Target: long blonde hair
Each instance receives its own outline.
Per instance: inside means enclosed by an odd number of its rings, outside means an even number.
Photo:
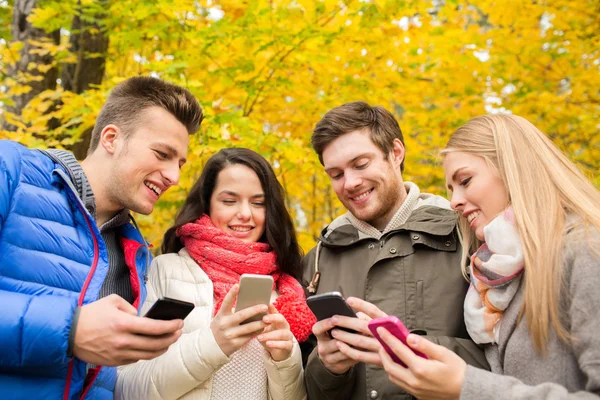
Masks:
[[[525,316],[536,353],[545,355],[551,326],[562,342],[569,343],[571,337],[561,322],[559,295],[563,281],[563,242],[568,214],[578,215],[585,227],[594,226],[600,230],[600,192],[578,169],[541,131],[524,118],[513,115],[486,115],[471,119],[452,135],[442,155],[454,152],[469,153],[483,158],[497,170],[507,189],[510,204],[513,208],[524,252],[526,280],[524,302],[520,317]],[[463,249],[462,262],[463,268],[467,268],[466,263],[468,256],[474,252],[480,244],[471,231],[465,218],[459,215],[459,228],[461,232]]]

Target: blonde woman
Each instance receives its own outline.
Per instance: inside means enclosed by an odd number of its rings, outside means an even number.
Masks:
[[[468,266],[464,272],[472,282],[465,301],[465,322],[473,339],[484,346],[491,372],[468,366],[455,354],[416,335],[409,335],[408,343],[412,348],[428,355],[429,361],[416,356],[410,349],[381,328],[382,337],[409,368],[403,368],[381,350],[383,364],[392,382],[420,398],[469,399],[579,399],[600,397],[600,202],[600,193],[572,163],[532,124],[523,118],[512,115],[491,115],[474,118],[456,131],[443,151],[447,185],[452,193],[451,206],[458,211],[463,239],[463,265]]]

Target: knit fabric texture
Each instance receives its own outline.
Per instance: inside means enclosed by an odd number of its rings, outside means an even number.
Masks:
[[[214,315],[218,312],[225,296],[234,284],[238,284],[243,273],[266,275],[272,275],[274,282],[274,288],[279,294],[273,305],[285,318],[290,325],[290,329],[298,342],[302,342],[309,338],[316,319],[306,304],[304,292],[299,282],[288,274],[281,272],[276,261],[276,255],[267,243],[257,242],[247,243],[228,234],[215,227],[208,215],[204,214],[201,218],[192,223],[185,224],[177,230],[177,234],[192,257],[208,276],[213,283],[214,299],[215,304]]]
[[[515,223],[515,219],[512,209],[510,207],[484,227],[485,242],[471,258],[470,269],[471,283],[464,302],[464,314],[465,324],[470,336],[475,343],[498,343],[501,322],[504,312],[511,302],[517,291],[524,267],[524,256],[521,242]]]
[[[211,400],[244,400],[248,399],[257,400],[268,400],[268,378],[266,369],[263,361],[265,351],[261,344],[254,338],[248,342],[232,355],[232,359],[214,374],[212,383]]]

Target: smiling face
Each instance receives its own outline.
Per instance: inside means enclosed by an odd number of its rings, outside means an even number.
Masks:
[[[159,107],[151,107],[144,110],[134,131],[126,137],[121,133],[116,135],[112,143],[113,149],[113,156],[110,162],[110,178],[106,193],[107,199],[114,209],[126,208],[132,211],[143,214],[150,214],[156,202],[163,193],[172,186],[178,184],[180,176],[180,168],[186,161],[186,155],[189,142],[189,135],[186,127],[167,111]]]
[[[265,230],[265,222],[266,212],[264,192],[258,176],[253,170],[242,164],[234,164],[225,168],[218,173],[216,184],[210,199],[210,217],[214,225],[221,230],[245,242],[258,242]]]
[[[352,131],[336,138],[327,145],[323,151],[322,156],[325,169],[330,178],[334,191],[344,206],[357,218],[367,222],[376,228],[382,230],[401,205],[407,195],[403,183],[400,168],[404,155],[404,148],[399,139],[394,140],[393,148],[387,158],[381,149],[374,144],[368,131]]]
[[[508,193],[502,180],[495,169],[491,167],[483,158],[475,155],[461,152],[450,152],[445,156],[444,165],[447,186],[452,191],[451,206],[454,210],[459,211],[462,217],[466,218],[471,229],[479,240],[485,241],[483,229],[509,205]]]

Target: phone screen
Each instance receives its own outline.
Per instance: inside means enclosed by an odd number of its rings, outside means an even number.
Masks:
[[[161,320],[185,319],[187,316],[195,307],[193,303],[164,297],[162,297],[156,301],[144,316],[144,317]]]
[[[307,304],[315,316],[319,321],[338,315],[356,318],[356,314],[352,308],[348,305],[342,295],[338,292],[323,293],[325,294],[315,295],[307,298]],[[342,327],[337,328],[353,333],[357,333],[354,330]]]
[[[273,288],[273,279],[271,275],[242,274],[240,281],[240,287],[235,309],[236,312],[246,308],[261,304],[269,305]],[[242,324],[261,320],[265,313],[260,313],[249,318],[242,322]]]

